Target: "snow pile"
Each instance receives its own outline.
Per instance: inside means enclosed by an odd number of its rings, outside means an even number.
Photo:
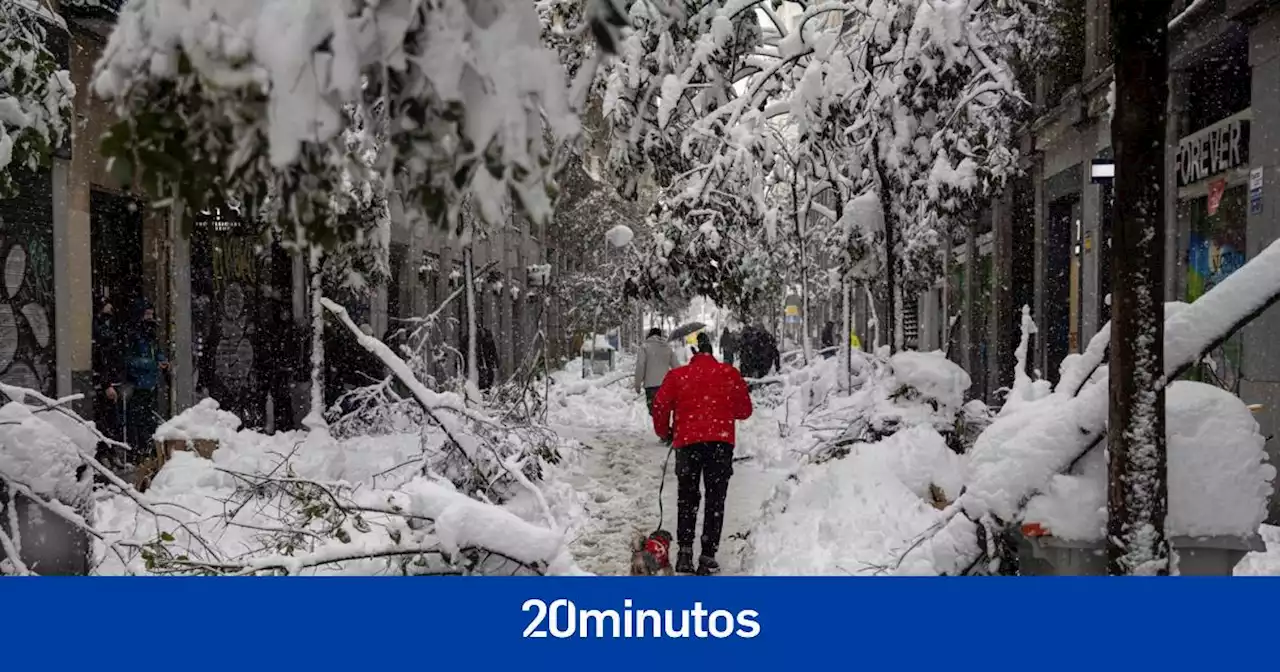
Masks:
[[[634,237],[634,233],[631,228],[622,224],[613,227],[606,232],[606,240],[614,247],[621,248],[631,243]]]
[[[847,457],[822,464],[810,464],[794,474],[779,488],[760,523],[751,530],[750,570],[757,575],[938,574],[936,567],[922,556],[912,556],[913,564],[898,566],[897,561],[918,533],[941,521],[941,512],[929,502],[938,489],[949,501],[959,495],[962,473],[961,457],[952,452],[935,430],[915,426],[874,444],[858,444]],[[958,535],[955,544],[974,543]]]
[[[964,395],[971,385],[971,378],[960,366],[950,361],[940,350],[931,352],[902,352],[893,356],[890,361],[894,376],[900,385],[911,388],[927,399],[935,400],[941,408],[957,410],[964,404]]]
[[[1208,384],[1178,380],[1167,389],[1168,479],[1169,494],[1166,530],[1172,536],[1252,535],[1266,518],[1268,499],[1271,493],[1276,468],[1266,463],[1265,440],[1247,406],[1234,395]],[[1075,474],[1054,476],[1045,492],[1029,500],[1023,520],[1036,523],[1054,536],[1070,540],[1091,541],[1103,539],[1106,522],[1106,464],[1103,450],[1094,450],[1081,464]]]
[[[497,491],[462,492],[452,481],[423,471],[424,464],[436,464],[448,441],[442,429],[431,425],[418,431],[327,440],[291,433],[268,436],[247,430],[232,430],[240,421],[212,404],[203,404],[170,429],[184,436],[219,436],[220,448],[207,460],[192,452],[176,452],[155,477],[145,497],[163,516],[144,513],[135,500],[121,495],[97,501],[96,517],[107,538],[95,546],[99,574],[190,573],[235,574],[270,570],[298,574],[351,574],[532,573],[579,574],[566,549],[567,540],[581,525],[581,496],[566,485],[565,473],[576,469],[577,456],[561,443],[559,459],[552,464],[526,455],[523,462],[510,459],[502,465],[516,486],[498,505]],[[535,483],[523,472],[528,459],[537,460],[543,483]],[[516,432],[509,432],[506,441],[524,441]],[[120,549],[146,549],[120,554]]]
[[[780,467],[791,465],[792,472],[770,497],[757,521],[751,526],[744,564],[754,574],[826,574],[871,573],[935,574],[949,570],[973,545],[972,526],[957,526],[926,553],[913,555],[902,567],[896,563],[923,530],[941,521],[939,508],[960,496],[966,460],[959,452],[967,443],[966,423],[984,427],[990,413],[980,401],[962,402],[969,377],[957,366],[937,353],[902,353],[892,358],[855,353],[852,393],[839,393],[839,359],[825,359],[781,375],[783,403],[773,408],[757,406],[757,417],[747,423],[750,443],[746,452],[755,462]]]
[[[1235,568],[1234,576],[1280,576],[1280,527],[1269,525],[1262,525],[1258,531],[1266,546],[1266,551],[1248,553]]]
[[[0,408],[0,479],[17,483],[40,495],[51,497],[66,504],[76,504],[87,496],[90,480],[80,481],[76,472],[84,464],[76,441],[44,418],[56,415],[54,410],[37,416],[25,403],[9,402]]]
[[[191,441],[196,440],[210,440],[219,441],[232,439],[240,428],[242,422],[234,414],[221,410],[217,401],[211,398],[206,398],[177,416],[161,424],[155,434],[155,439],[162,441],[171,440]]]
[[[615,372],[597,378],[583,379],[582,374],[582,360],[578,358],[567,363],[563,369],[553,372],[549,405],[549,421],[553,426],[616,430],[653,431],[644,396],[631,388],[635,362],[633,357],[623,355],[618,358]]]

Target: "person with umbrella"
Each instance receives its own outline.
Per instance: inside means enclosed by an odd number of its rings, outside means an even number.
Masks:
[[[655,327],[650,330],[638,353],[634,378],[634,387],[636,392],[645,391],[648,410],[652,415],[655,396],[664,378],[671,369],[677,366],[675,353],[663,337],[661,329]]]

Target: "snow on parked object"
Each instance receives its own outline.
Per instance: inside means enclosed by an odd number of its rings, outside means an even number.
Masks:
[[[84,463],[74,440],[32,412],[31,408],[19,402],[10,402],[0,408],[0,477],[20,483],[38,494],[51,497],[66,503],[77,502],[86,495],[89,481],[79,482],[76,472]]]
[[[906,351],[894,355],[889,361],[898,384],[911,387],[921,393],[924,397],[934,400],[947,409],[957,410],[964,404],[964,395],[972,383],[970,377],[961,367],[947,359],[941,351],[925,352],[916,352]]]
[[[184,441],[205,440],[222,441],[232,439],[241,426],[241,420],[232,413],[221,410],[219,403],[211,398],[207,398],[160,425],[153,436],[159,441],[176,440]]]
[[[1252,535],[1266,518],[1268,501],[1277,470],[1265,461],[1264,440],[1250,411],[1238,397],[1209,384],[1178,380],[1167,389],[1168,481],[1168,511],[1165,530],[1172,536]],[[1096,450],[1083,460],[1074,474],[1054,476],[1045,492],[1029,500],[1023,520],[1039,524],[1054,536],[1070,540],[1093,541],[1103,538],[1106,524],[1106,466],[1103,450]]]
[[[1266,546],[1266,551],[1248,553],[1234,569],[1234,576],[1280,576],[1280,527],[1269,525],[1262,525],[1258,531]]]

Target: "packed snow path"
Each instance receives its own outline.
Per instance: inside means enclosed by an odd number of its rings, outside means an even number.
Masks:
[[[668,450],[652,433],[642,395],[621,388],[620,382],[607,392],[579,396],[554,415],[553,427],[560,435],[580,441],[585,448],[581,471],[570,478],[575,488],[585,494],[586,519],[571,541],[570,548],[581,569],[600,575],[629,575],[633,532],[651,533],[659,523],[659,491]],[[721,546],[717,556],[724,574],[740,573],[741,535],[758,516],[762,505],[781,474],[761,470],[749,461],[736,462],[729,487]],[[661,488],[664,507],[662,528],[676,534],[677,490],[674,454],[667,466],[665,487]]]

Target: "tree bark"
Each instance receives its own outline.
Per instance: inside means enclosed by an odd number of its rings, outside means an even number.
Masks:
[[[311,338],[310,407],[308,415],[303,419],[302,424],[313,433],[327,432],[328,428],[324,415],[325,404],[324,369],[325,364],[324,341],[324,331],[325,323],[322,291],[323,287],[323,253],[317,246],[312,246],[309,254],[311,314]]]
[[[1112,271],[1113,305],[1109,415],[1108,570],[1111,575],[1129,574],[1168,575],[1170,568],[1170,554],[1164,527],[1167,508],[1167,461],[1165,427],[1165,397],[1161,380],[1163,372],[1164,151],[1167,97],[1167,25],[1170,0],[1152,0],[1141,2],[1114,2],[1111,6],[1117,95],[1111,142],[1116,155],[1114,252]]]
[[[478,356],[478,343],[477,314],[473,250],[469,244],[463,249],[466,310],[468,323],[466,327],[468,335],[466,358],[467,374],[467,392],[470,396],[479,390]]]

